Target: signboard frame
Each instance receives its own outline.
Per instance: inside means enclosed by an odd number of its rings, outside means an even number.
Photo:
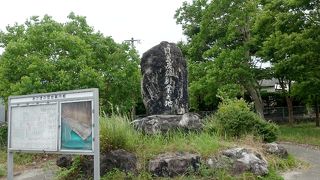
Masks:
[[[34,94],[19,96],[10,96],[8,99],[8,150],[7,162],[8,160],[7,169],[8,167],[7,177],[9,180],[13,179],[13,158],[14,152],[37,153],[65,154],[94,155],[94,179],[96,180],[100,179],[100,168],[99,127],[99,93],[97,88],[90,89],[86,89],[67,91],[54,92],[50,93]],[[12,121],[12,108],[20,107],[33,106],[37,106],[41,107],[41,105],[46,104],[54,104],[55,102],[57,105],[57,125],[58,123],[57,132],[57,150],[46,150],[26,148],[21,149],[12,147],[12,127],[11,125]],[[92,143],[91,150],[76,150],[70,149],[66,150],[61,148],[61,104],[71,102],[83,102],[86,101],[91,101],[91,111],[92,115],[91,126]]]

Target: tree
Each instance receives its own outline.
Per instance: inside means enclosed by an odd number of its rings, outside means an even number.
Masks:
[[[99,32],[94,32],[93,28],[87,24],[85,17],[77,16],[71,12],[66,23],[58,23],[49,16],[45,16],[41,19],[38,17],[32,17],[23,24],[17,24],[7,27],[6,32],[0,31],[0,47],[4,48],[4,52],[0,57],[0,96],[7,98],[11,95],[17,95],[35,93],[41,93],[65,90],[99,87],[101,105],[107,110],[111,110],[111,105],[119,107],[122,111],[127,111],[136,103],[139,96],[139,81],[138,56],[134,49],[130,49],[127,44],[118,44],[113,41],[111,37],[106,37]]]
[[[176,15],[177,23],[182,24],[184,32],[188,37],[189,47],[189,56],[192,61],[204,61],[214,64],[210,74],[215,78],[218,83],[225,84],[240,84],[250,95],[255,104],[255,108],[258,114],[263,118],[263,103],[260,95],[255,63],[260,58],[254,58],[257,50],[256,43],[256,39],[253,38],[252,31],[257,11],[259,11],[257,0],[242,1],[226,0],[216,1],[194,0],[192,4],[184,3],[182,7],[178,9]]]
[[[291,88],[294,81],[299,84],[302,89],[308,88],[313,89],[310,85],[315,85],[319,80],[313,68],[317,66],[319,59],[319,12],[317,0],[308,0],[304,1],[292,0],[277,0],[273,1],[262,1],[263,10],[260,14],[255,26],[256,30],[257,38],[264,43],[259,53],[263,58],[263,59],[272,63],[273,67],[274,76],[279,79],[283,94],[286,96],[288,111],[289,123],[293,124],[293,105],[292,107],[293,96]],[[317,94],[317,90],[312,91],[308,94]]]

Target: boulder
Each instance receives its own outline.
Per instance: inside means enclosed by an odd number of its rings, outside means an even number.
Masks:
[[[114,169],[118,169],[124,172],[129,173],[127,172],[136,173],[137,171],[137,158],[135,154],[126,151],[121,149],[117,149],[119,150],[114,150],[100,155],[100,175],[102,176],[108,172]],[[81,158],[80,163],[81,161],[80,169],[86,176],[87,177],[91,177],[93,176],[94,164],[93,160],[94,162],[93,156],[89,156],[85,155],[80,157]]]
[[[73,161],[73,159],[71,155],[61,155],[57,158],[56,163],[56,165],[59,167],[68,168],[72,165]]]
[[[175,176],[188,174],[191,171],[195,172],[199,169],[200,165],[200,156],[196,154],[192,154],[183,152],[178,152],[174,153],[167,153],[159,155],[154,159],[149,161],[148,168],[149,172],[154,176],[163,177],[173,177]]]
[[[284,158],[288,157],[288,153],[286,149],[282,146],[276,143],[267,143],[262,146],[267,153],[272,154],[273,154],[279,157]]]
[[[182,115],[153,115],[132,121],[133,126],[138,130],[142,131],[146,134],[152,134],[165,133],[169,131],[178,129],[190,131],[198,131],[202,130],[203,126],[203,124],[202,120],[198,114],[194,113],[186,113]]]
[[[233,164],[231,170],[233,174],[238,175],[243,173],[247,171],[259,176],[262,176],[268,174],[268,166],[267,162],[260,154],[244,148],[232,148],[234,149],[229,149],[222,152],[223,155],[232,159],[233,160]]]
[[[101,174],[104,174],[109,171],[116,168],[127,173],[129,172],[136,173],[137,171],[137,158],[135,154],[131,153],[121,149],[117,150],[114,150],[102,155],[100,164],[101,164],[100,170],[101,168]]]
[[[152,48],[143,54],[141,61],[142,84],[141,85],[142,95],[144,104],[149,115],[162,114],[174,114],[183,114],[188,112],[188,99],[187,84],[188,86],[187,77],[187,68],[186,61],[183,57],[181,50],[174,43],[162,42],[160,44]]]
[[[217,155],[219,156],[212,157],[208,159],[207,160],[207,164],[210,168],[217,169],[223,169],[228,170],[232,169],[232,168],[234,161],[234,160],[226,156],[222,155]]]

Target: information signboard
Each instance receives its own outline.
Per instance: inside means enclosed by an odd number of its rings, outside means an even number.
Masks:
[[[57,151],[58,137],[58,110],[57,103],[52,103],[48,104],[39,105],[21,106],[23,107],[15,106],[11,107],[11,119],[10,123],[11,135],[11,141],[10,148],[13,150],[28,150],[51,151]]]
[[[79,154],[94,155],[94,175],[97,180],[99,176],[99,115],[98,89],[85,89],[83,90],[68,91],[40,94],[36,94],[21,96],[13,96],[8,98],[8,179],[12,178],[13,152],[17,151],[22,152],[40,152],[68,154]]]

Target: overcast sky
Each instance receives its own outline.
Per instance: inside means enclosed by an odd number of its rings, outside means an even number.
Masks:
[[[112,36],[115,41],[119,43],[125,40],[133,38],[141,40],[141,44],[135,44],[140,54],[162,41],[176,42],[185,39],[182,33],[181,26],[176,25],[174,17],[175,10],[181,6],[183,1],[192,1],[190,0],[6,0],[1,2],[0,11],[0,29],[5,31],[5,27],[9,24],[12,25],[16,22],[20,23],[24,23],[26,19],[32,16],[37,15],[42,17],[45,13],[49,15],[59,22],[65,22],[69,13],[72,11],[77,15],[86,16],[88,24],[93,27],[96,31],[100,31],[106,36]]]

